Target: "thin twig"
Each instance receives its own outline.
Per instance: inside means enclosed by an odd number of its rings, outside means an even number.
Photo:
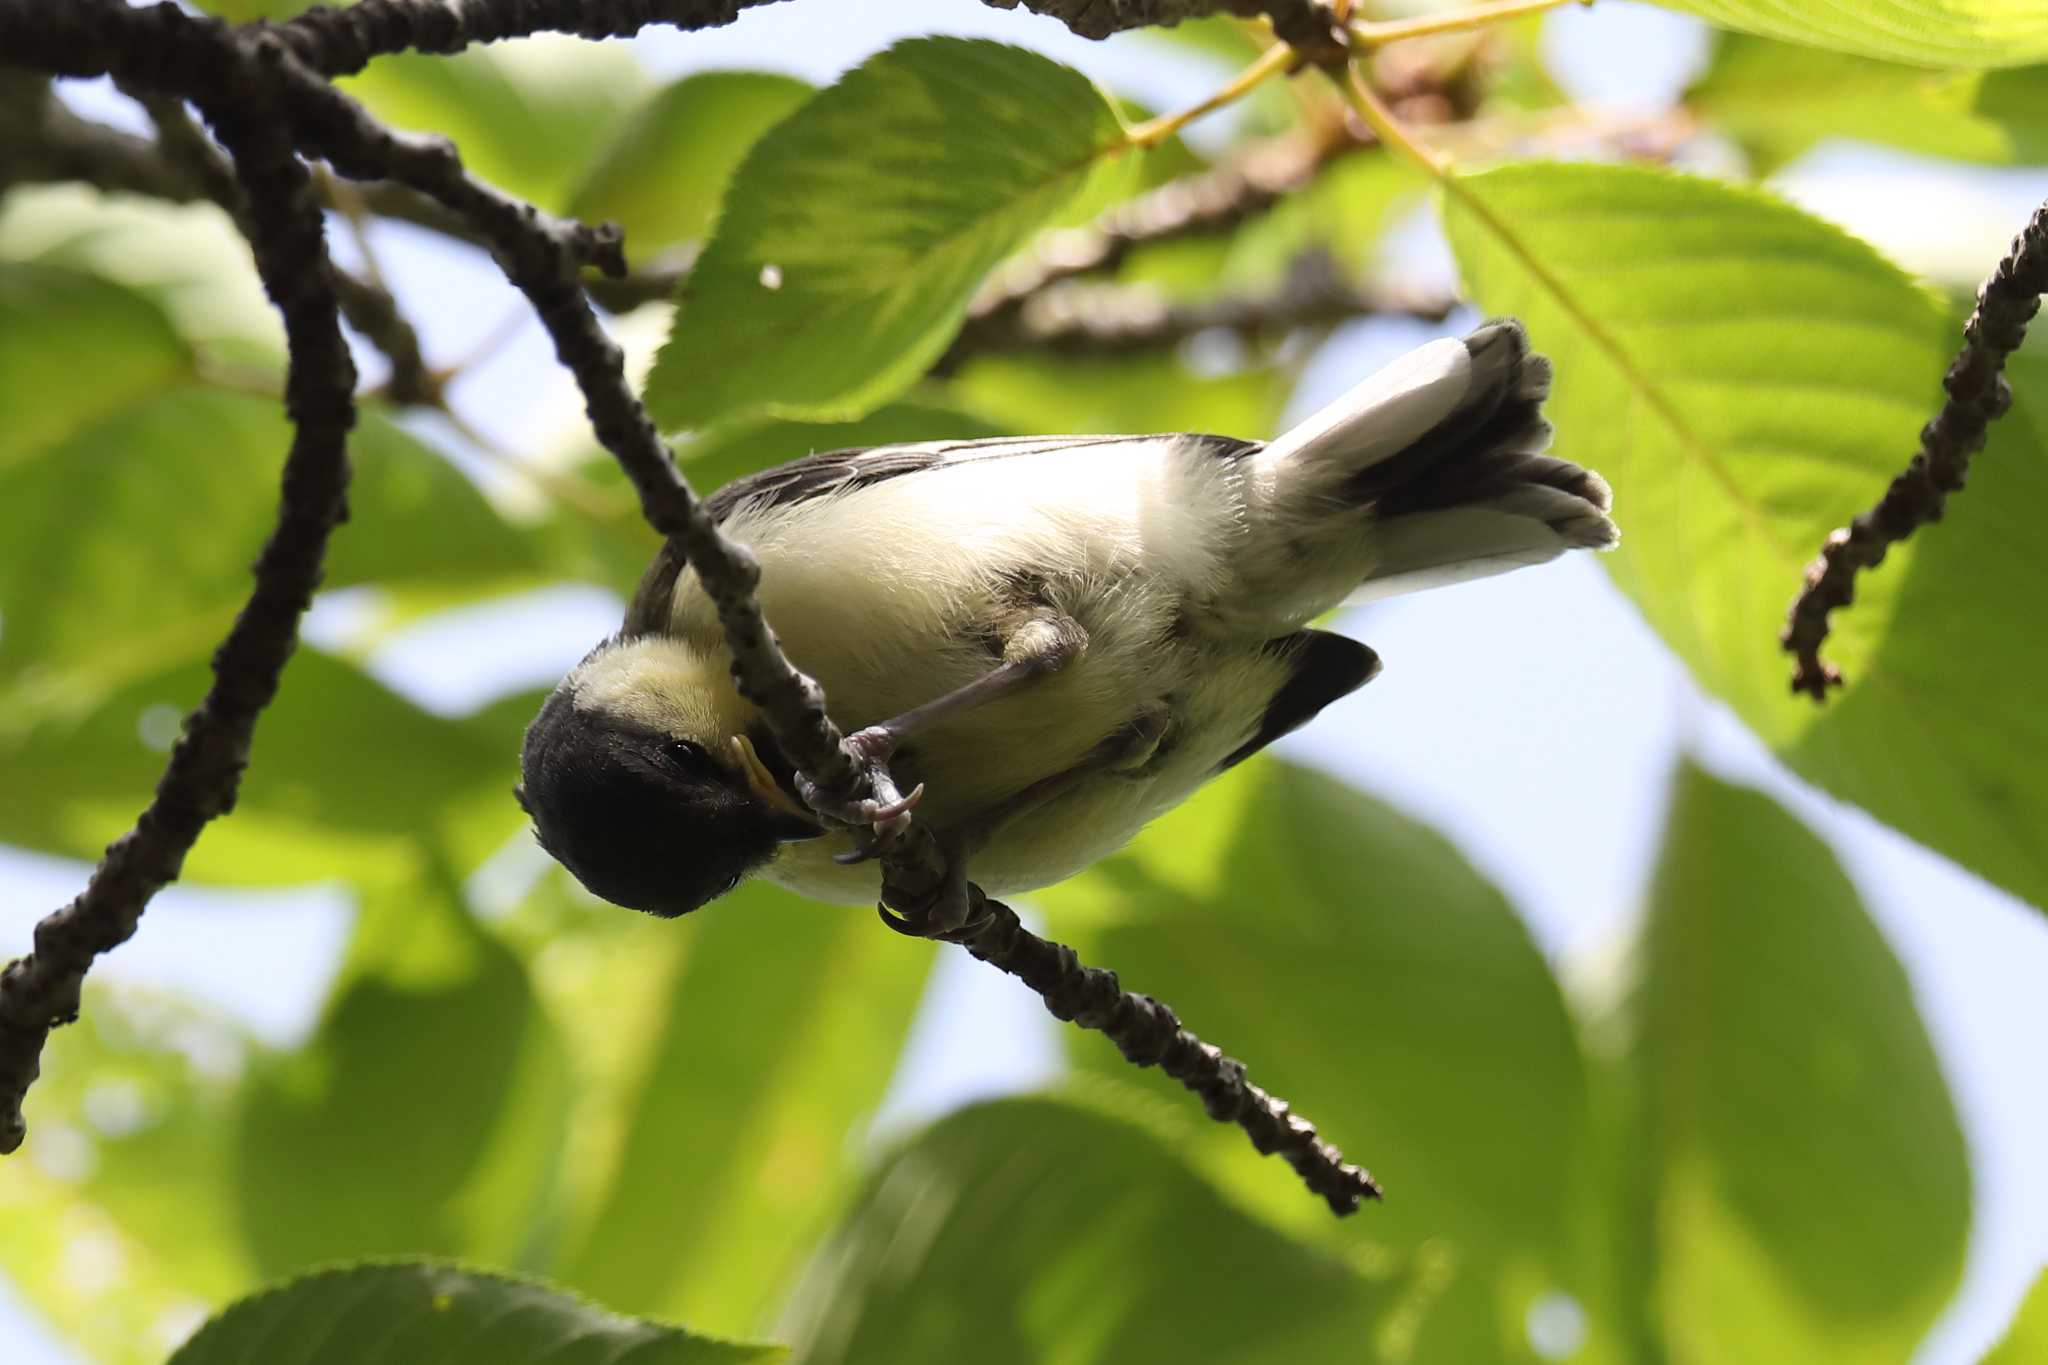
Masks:
[[[431,201],[490,247],[508,278],[527,296],[582,390],[596,436],[629,474],[649,524],[680,547],[719,613],[741,690],[760,710],[788,757],[827,798],[838,803],[895,796],[887,769],[858,760],[827,713],[822,689],[785,659],[754,597],[761,569],[752,551],[726,538],[699,505],[625,377],[622,353],[597,322],[580,274],[587,265],[621,277],[626,267],[617,231],[553,219],[467,176],[451,144],[396,134],[327,82],[325,73],[353,69],[378,51],[440,50],[549,27],[587,33],[629,32],[650,21],[725,23],[746,3],[570,0],[368,0],[346,11],[315,11],[289,25],[230,30],[216,21],[190,18],[171,5],[136,11],[115,0],[76,0],[52,23],[37,0],[0,0],[0,46],[12,61],[71,76],[113,72],[149,91],[194,99],[214,123],[244,185],[259,269],[285,315],[291,358],[286,404],[297,426],[279,527],[258,564],[258,589],[216,658],[216,686],[188,724],[154,803],[134,833],[116,844],[80,899],[38,928],[35,952],[0,976],[0,1082],[14,1114],[0,1141],[20,1142],[19,1105],[49,1027],[76,1016],[78,982],[94,954],[126,938],[150,895],[174,875],[201,825],[230,801],[256,715],[269,699],[316,577],[327,530],[342,516],[352,381],[307,172],[292,153],[320,156],[350,178],[390,182]],[[926,826],[915,823],[881,850],[884,900],[902,914],[896,925],[952,940],[1038,989],[1054,1013],[1108,1033],[1134,1062],[1160,1065],[1202,1096],[1211,1114],[1240,1124],[1261,1151],[1280,1151],[1341,1214],[1378,1189],[1282,1104],[1246,1082],[1242,1066],[1188,1034],[1164,1005],[1120,990],[1111,974],[1080,966],[1070,951],[1025,933],[1006,906],[987,900]],[[1317,5],[1286,7],[1326,24]],[[1182,18],[1217,6],[1176,5]],[[1032,5],[1081,13],[1075,4]]]
[[[272,698],[319,577],[329,532],[346,517],[347,435],[354,421],[352,368],[325,259],[320,211],[282,125],[266,109],[261,69],[221,36],[226,30],[186,20],[174,7],[139,12],[111,0],[71,0],[59,11],[30,0],[0,0],[0,52],[62,74],[154,78],[171,71],[182,72],[232,157],[246,196],[248,233],[260,276],[284,319],[290,355],[285,405],[295,431],[284,469],[278,522],[254,566],[255,587],[213,659],[213,682],[176,742],[153,799],[131,830],[112,843],[78,898],[37,925],[31,953],[0,972],[0,1151],[16,1150],[27,1131],[20,1104],[39,1071],[40,1052],[51,1028],[76,1018],[83,980],[95,957],[131,937],[151,896],[175,877],[205,824],[232,806],[259,716]]]
[[[1853,602],[1855,575],[1882,562],[1890,546],[1942,516],[1948,495],[1963,488],[1972,456],[1985,445],[1988,425],[2009,410],[2013,395],[2002,373],[2006,358],[2018,348],[2048,286],[2048,203],[2043,204],[2013,241],[2011,248],[1979,290],[1977,304],[1964,329],[1964,344],[1943,379],[1947,400],[1920,434],[1920,448],[1875,506],[1832,534],[1805,573],[1804,585],[1790,607],[1780,643],[1796,660],[1791,688],[1820,702],[1844,680],[1838,668],[1819,657],[1829,631],[1829,613]]]
[[[1137,1067],[1155,1065],[1200,1097],[1211,1119],[1240,1125],[1260,1154],[1283,1156],[1307,1186],[1341,1216],[1357,1211],[1364,1199],[1380,1199],[1382,1191],[1368,1171],[1346,1161],[1340,1150],[1318,1136],[1315,1126],[1247,1078],[1245,1067],[1182,1027],[1176,1014],[1159,1000],[1122,989],[1115,973],[1082,965],[1070,947],[1037,937],[1024,928],[1011,908],[972,889],[974,904],[970,927],[951,937],[975,957],[1019,978],[1039,994],[1054,1017],[1103,1033]]]

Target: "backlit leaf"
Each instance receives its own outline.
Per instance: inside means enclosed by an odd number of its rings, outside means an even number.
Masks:
[[[784,1357],[783,1348],[714,1340],[667,1324],[623,1317],[545,1284],[430,1262],[401,1262],[323,1269],[231,1305],[172,1357],[170,1365],[325,1365],[343,1350],[350,1365],[705,1365],[765,1365]]]
[[[1100,92],[1079,74],[1032,52],[983,41],[928,37],[899,44],[850,72],[756,142],[733,180],[716,231],[688,279],[671,332],[647,384],[650,407],[665,427],[699,427],[721,418],[753,412],[815,420],[857,417],[905,389],[944,348],[962,319],[971,294],[989,268],[1068,207],[1124,146],[1121,125]]]
[[[1648,1183],[1635,1214],[1646,1226],[1648,1300],[1676,1360],[1792,1359],[1819,1362],[1908,1358],[1960,1279],[1970,1214],[1970,1175],[1962,1134],[1904,973],[1826,848],[1769,799],[1686,768],[1679,777],[1662,858],[1653,883],[1635,1018],[1634,1064]]]
[[[2048,11],[2033,0],[1862,0],[1854,5],[1786,3],[1782,0],[1663,0],[1673,7],[1689,10],[1725,27],[1846,53],[1929,66],[1985,67],[2014,66],[2048,59]]]
[[[1829,225],[1754,191],[1642,169],[1527,164],[1469,177],[1447,201],[1446,222],[1471,294],[1485,311],[1520,316],[1557,369],[1552,415],[1559,452],[1599,470],[1611,481],[1624,545],[1605,564],[1705,687],[1724,699],[1801,774],[2034,902],[2048,905],[2048,848],[2034,833],[2048,823],[2048,720],[2026,682],[2048,665],[2026,596],[2011,589],[2044,573],[2037,523],[2048,514],[2043,417],[2048,379],[2029,357],[2011,369],[2018,400],[1947,516],[1858,580],[1856,606],[1837,615],[1828,650],[1850,683],[1823,709],[1788,692],[1789,660],[1777,646],[1786,608],[1826,535],[1874,502],[1916,446],[1960,331],[1928,294],[1866,246]]]

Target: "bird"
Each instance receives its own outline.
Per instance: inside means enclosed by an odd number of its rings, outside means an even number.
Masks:
[[[1008,437],[817,452],[723,486],[703,511],[759,558],[758,602],[790,661],[821,684],[830,710],[863,760],[885,764],[922,819],[990,895],[1026,891],[1062,880],[1116,850],[1149,821],[1370,680],[1381,667],[1371,647],[1310,624],[1342,604],[1476,578],[1619,543],[1608,486],[1599,475],[1548,452],[1551,367],[1512,318],[1415,348],[1271,442],[1204,434]],[[542,846],[598,898],[662,917],[691,912],[755,875],[820,901],[874,904],[879,890],[876,838],[902,823],[902,806],[818,813],[757,710],[737,689],[713,602],[673,541],[656,553],[617,630],[587,654],[548,696],[523,738],[518,794]]]

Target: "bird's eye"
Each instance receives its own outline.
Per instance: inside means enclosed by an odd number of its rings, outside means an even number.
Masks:
[[[707,770],[710,766],[708,754],[702,746],[687,740],[672,740],[663,745],[663,753],[673,763],[687,772],[698,773]]]

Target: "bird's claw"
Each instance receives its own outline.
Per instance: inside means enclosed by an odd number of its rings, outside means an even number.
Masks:
[[[884,764],[894,755],[897,743],[897,735],[885,726],[869,726],[843,736],[843,743],[847,750],[863,762],[870,764]]]
[[[798,774],[797,781],[799,793],[812,810],[843,825],[869,831],[876,844],[887,844],[909,828],[910,814],[922,800],[925,790],[921,782],[908,793],[884,799],[870,797],[853,800],[836,799],[823,792],[805,776]],[[893,784],[887,781],[886,773],[877,773],[876,789],[893,792]]]

